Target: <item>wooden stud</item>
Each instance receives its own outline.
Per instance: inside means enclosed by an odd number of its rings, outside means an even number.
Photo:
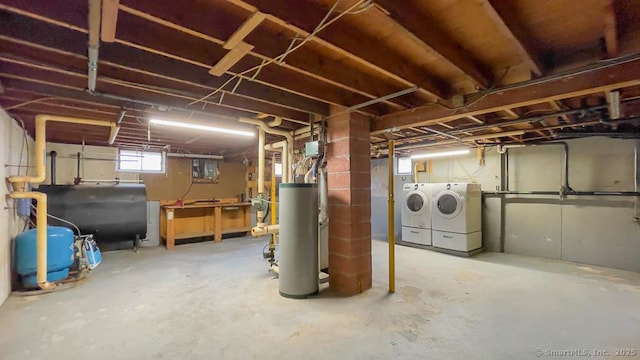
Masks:
[[[413,9],[408,9],[406,3],[402,1],[392,0],[377,0],[376,3],[382,6],[389,14],[390,18],[396,22],[399,28],[404,30],[406,36],[411,36],[422,46],[459,69],[473,80],[479,88],[485,88],[490,86],[492,81],[493,76],[492,72],[481,64],[474,60],[442,31],[433,26],[426,25],[424,17]]]
[[[258,27],[261,22],[267,17],[264,13],[256,12],[244,22],[241,27],[237,29],[225,43],[224,42],[223,48],[229,50],[237,48],[243,41],[248,34]]]
[[[118,16],[118,12],[119,0],[102,0],[101,32],[101,40],[104,42],[115,42],[117,20]]]
[[[373,47],[368,44],[378,41],[361,32],[357,31],[348,22],[338,21],[315,36],[311,38],[311,42],[347,58],[373,71],[400,83],[407,88],[416,85],[422,88],[415,93],[428,102],[439,98],[445,98],[450,91],[448,84],[426,75],[424,69],[408,62],[391,51],[387,51],[382,47]],[[226,0],[230,3],[248,11],[260,11],[271,15],[270,22],[298,34],[303,38],[308,37],[325,15],[326,11],[322,9],[314,3],[294,0],[268,1],[238,0]],[[349,36],[343,35],[349,32]]]
[[[604,35],[607,54],[609,58],[613,58],[617,56],[619,52],[618,38],[617,23],[614,5],[614,0],[606,0],[604,11]]]
[[[462,109],[448,109],[431,106],[426,106],[383,116],[373,123],[372,135],[384,133],[389,129],[397,129],[434,124],[453,120],[465,117],[490,113],[505,109],[516,108],[602,92],[609,90],[640,85],[640,60],[635,60],[614,67],[600,68],[573,75],[570,82],[565,78],[551,79],[545,82],[536,82],[529,85],[493,93],[486,96]]]
[[[245,43],[244,42],[240,42],[233,48],[219,61],[209,70],[209,74],[216,76],[220,76],[226,73],[230,68],[236,64],[246,55],[253,49],[253,46]]]
[[[511,7],[511,1],[504,1],[501,7],[493,7],[491,0],[480,0],[485,15],[489,17],[504,36],[510,40],[513,45],[521,55],[522,59],[527,63],[532,72],[539,76],[542,75],[542,67],[539,63],[538,57],[540,51],[535,47],[523,28],[519,24],[517,15]]]

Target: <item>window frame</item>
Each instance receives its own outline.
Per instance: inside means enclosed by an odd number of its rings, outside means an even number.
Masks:
[[[274,173],[275,177],[280,178],[282,177],[283,171],[283,167],[282,163],[280,163],[276,162],[274,165]]]
[[[167,155],[165,151],[140,150],[123,148],[119,148],[117,153],[116,162],[116,172],[133,173],[141,173],[162,174],[166,173],[166,163]],[[145,164],[140,160],[141,168],[137,169],[123,169],[121,165],[123,160],[123,152],[135,153],[133,154],[124,154],[124,156],[131,156],[129,157],[138,156],[143,159],[145,153],[154,154],[160,154],[160,170],[147,170],[141,165]]]
[[[411,158],[409,157],[399,157],[396,164],[396,174],[401,175],[407,175],[412,174],[413,168],[413,162]],[[401,161],[403,161],[404,160],[408,160],[409,164],[409,170],[405,172],[401,171]]]

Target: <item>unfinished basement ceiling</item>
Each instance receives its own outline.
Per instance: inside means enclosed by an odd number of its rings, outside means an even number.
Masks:
[[[602,132],[623,137],[638,133],[640,85],[640,0],[443,0],[439,1],[351,0],[199,0],[181,1],[178,7],[169,2],[150,0],[94,0],[103,18],[95,92],[88,92],[89,2],[85,0],[47,2],[0,0],[0,106],[23,121],[32,134],[35,114],[44,113],[117,121],[125,107],[126,111],[114,146],[166,147],[179,152],[227,154],[246,150],[253,142],[174,131],[147,125],[150,116],[240,127],[239,118],[285,119],[279,127],[290,131],[329,114],[330,106],[351,107],[392,94],[402,93],[357,109],[372,118],[372,143],[375,150],[384,150],[387,140],[396,139],[399,148],[412,149],[429,146],[534,141]],[[108,137],[101,128],[50,126],[48,141],[107,145]],[[608,92],[620,91],[620,120],[612,124]],[[93,26],[91,34],[100,35],[100,27]],[[278,56],[292,49],[283,59]]]

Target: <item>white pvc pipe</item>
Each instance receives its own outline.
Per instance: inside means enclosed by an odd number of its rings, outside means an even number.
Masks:
[[[276,127],[282,124],[282,120],[283,121],[281,117],[278,117],[276,116],[273,121],[269,122],[268,125],[270,127]]]
[[[14,190],[9,196],[16,199],[21,198],[27,198],[36,199],[37,203],[37,225],[36,229],[37,235],[37,281],[40,288],[45,290],[53,288],[55,285],[47,281],[47,195],[39,192],[26,192],[26,183],[39,184],[43,182],[46,176],[46,124],[50,121],[111,127],[112,133],[116,126],[113,122],[52,115],[40,114],[35,116],[35,175],[31,176],[12,176],[8,179]]]
[[[279,230],[279,224],[278,224],[273,225],[257,226],[252,228],[251,231],[252,236],[256,237],[263,236],[269,234],[278,234]]]
[[[255,125],[259,127],[267,133],[281,136],[285,137],[287,142],[286,146],[283,146],[283,150],[286,154],[288,159],[287,170],[288,175],[287,178],[283,177],[283,182],[291,182],[291,176],[288,171],[291,167],[291,162],[293,158],[293,136],[290,132],[282,130],[271,128],[263,121],[244,117],[240,117],[239,122]],[[285,165],[283,160],[283,174],[284,176],[284,169]],[[264,144],[260,147],[263,148]]]
[[[282,166],[283,164],[282,182],[285,183],[292,182],[291,177],[291,172],[292,174],[291,167],[292,159],[289,155],[289,150],[288,141],[284,140],[282,141],[265,145],[264,149],[268,151],[282,152]]]

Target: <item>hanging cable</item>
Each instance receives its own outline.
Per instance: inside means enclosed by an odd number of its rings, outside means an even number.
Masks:
[[[47,214],[47,216],[51,218],[70,225],[74,227],[77,232],[78,236],[82,236],[81,232],[78,226],[71,222],[61,218],[55,216],[50,214]],[[37,210],[35,206],[32,204],[31,206],[33,210]]]
[[[235,79],[239,77],[260,69],[272,63],[282,62],[285,57],[297,50],[317,35],[321,31],[357,7],[362,5],[367,0],[360,0],[346,10],[330,20],[326,21],[334,11],[340,0],[336,0],[335,2],[327,14],[314,30],[309,35],[302,39],[299,43],[283,53],[274,58],[264,61],[260,64],[234,75],[219,87],[213,91],[201,98],[191,102],[189,105],[193,105],[199,102],[201,102],[218,93]],[[293,40],[298,41],[295,37]]]

